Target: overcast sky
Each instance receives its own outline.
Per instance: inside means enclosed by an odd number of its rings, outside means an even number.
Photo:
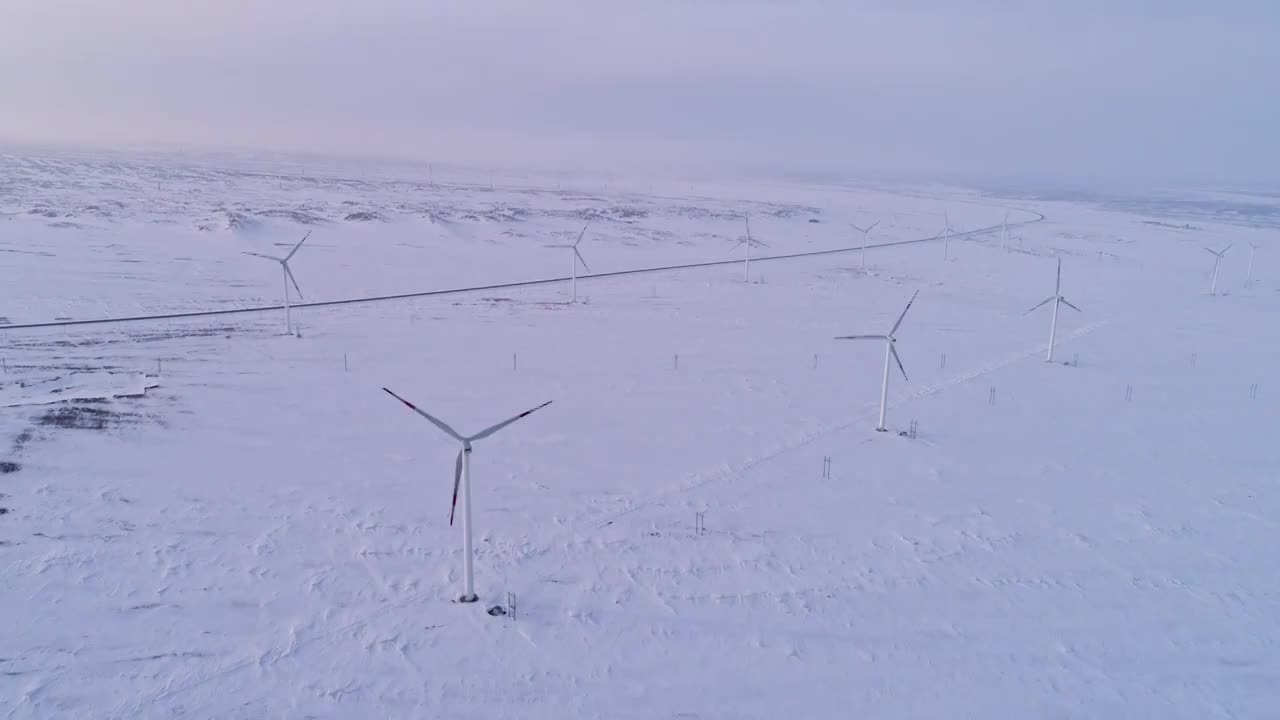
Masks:
[[[1,0],[0,13],[0,139],[112,146],[239,146],[432,159],[480,166],[601,167],[656,166],[998,176],[1200,179],[1209,181],[1275,182],[1280,175],[1280,2],[1271,0],[397,0]]]

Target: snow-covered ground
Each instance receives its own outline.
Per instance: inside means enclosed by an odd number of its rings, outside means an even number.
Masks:
[[[571,238],[592,218],[583,253],[596,272],[728,258],[747,211],[768,255],[853,245],[848,223],[880,222],[875,243],[935,236],[945,208],[958,231],[1022,221],[1003,251],[998,232],[953,242],[946,263],[938,242],[871,249],[863,272],[856,253],[754,264],[748,285],[740,265],[580,281],[581,305],[568,305],[565,284],[295,312],[302,337],[284,336],[282,313],[4,333],[0,418],[0,717],[366,718],[1275,717],[1280,714],[1280,582],[1269,560],[1280,537],[1278,336],[1270,330],[1280,307],[1280,248],[1263,229],[1052,200],[1011,201],[950,189],[873,189],[776,183],[570,188],[557,180],[479,183],[199,168],[164,160],[0,157],[1,312],[11,324],[278,303],[279,269],[242,251],[273,251],[313,232],[292,265],[308,301],[565,275],[568,257],[543,245]],[[477,444],[473,462],[479,604],[460,604],[461,530],[447,524],[456,444],[380,390],[385,385],[467,432],[551,399],[552,406]],[[888,433],[874,433],[884,352],[877,345],[833,341],[835,335],[886,332],[914,291],[921,292],[897,336],[910,382],[891,377]],[[1055,256],[1063,259],[1064,294],[1085,312],[1062,311],[1057,364],[1043,363],[1049,312],[1022,313],[1052,293]],[[1213,259],[1200,246],[1232,243],[1215,298],[1207,294]],[[1252,286],[1244,283],[1250,242],[1259,244]],[[485,614],[515,596],[515,618]]]

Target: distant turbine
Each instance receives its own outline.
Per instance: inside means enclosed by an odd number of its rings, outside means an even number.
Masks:
[[[291,311],[289,292],[289,285],[291,281],[298,294],[299,300],[304,298],[289,266],[288,262],[298,251],[311,233],[307,232],[295,247],[283,258],[250,252],[245,252],[244,254],[271,260],[278,262],[282,266],[284,285],[284,307],[286,319],[286,334],[292,334]]]
[[[1000,247],[1002,251],[1006,250],[1006,247],[1008,235],[1008,226],[1009,212],[1006,212],[1002,226],[1001,241]]]
[[[1253,273],[1254,259],[1256,251],[1260,247],[1251,241],[1249,244],[1251,248],[1248,265],[1246,285],[1251,285],[1253,282]]]
[[[1053,307],[1048,350],[1045,362],[1052,362],[1054,352],[1059,305],[1064,304],[1080,313],[1079,308],[1070,303],[1061,293],[1061,258],[1058,258],[1057,267],[1057,276],[1054,295],[1030,309],[1024,315],[1028,314],[1051,302],[1055,303]]]
[[[462,436],[451,427],[384,387],[384,391],[429,421],[442,431],[462,444],[455,465],[455,479],[449,524],[452,526],[460,484],[463,492],[464,573],[464,590],[458,602],[475,602],[478,598],[474,590],[471,496],[470,463],[473,442],[490,436],[509,425],[549,405],[551,400],[470,436]]]
[[[576,291],[577,269],[580,261],[582,266],[589,274],[591,272],[585,260],[578,249],[589,226],[589,222],[582,230],[576,241],[571,244],[556,244],[546,246],[552,248],[566,248],[571,249],[571,263],[572,267],[571,284],[572,302],[576,304],[577,298]]]
[[[944,210],[944,228],[943,232],[944,240],[944,261],[949,260],[949,243],[951,238],[952,230],[949,220],[949,214],[947,210]]]
[[[1216,295],[1216,288],[1219,272],[1220,264],[1226,253],[1233,245],[1230,244],[1221,251],[1217,251],[1207,248],[1203,248],[1215,257],[1211,288],[1211,295]]]
[[[888,389],[890,373],[890,358],[896,361],[905,380],[909,381],[901,360],[896,350],[896,339],[895,334],[901,325],[909,309],[920,292],[916,291],[889,332],[884,335],[863,335],[841,336],[834,339],[841,340],[876,340],[885,342],[885,360],[879,418],[876,430],[882,432],[886,430],[886,416]]]
[[[741,246],[745,247],[744,268],[744,282],[750,282],[750,272],[751,250],[752,246],[767,247],[766,244],[754,239],[751,234],[749,220],[749,216],[744,214],[744,219],[746,226],[746,236],[733,245],[731,250]]]
[[[851,227],[862,234],[862,237],[860,265],[862,269],[865,269],[865,252],[869,239],[870,234],[874,228],[878,226],[880,220],[878,220],[864,229],[855,224],[850,223]]]

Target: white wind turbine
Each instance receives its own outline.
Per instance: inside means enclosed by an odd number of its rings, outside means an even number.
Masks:
[[[1006,246],[1008,237],[1008,226],[1009,212],[1006,212],[1002,226],[1001,239],[1000,247],[1002,251],[1006,250]]]
[[[1257,250],[1260,246],[1252,242],[1248,242],[1251,248],[1248,265],[1246,285],[1251,285],[1253,282],[1253,276],[1254,258]]]
[[[751,250],[752,246],[768,247],[766,244],[754,239],[751,235],[749,220],[749,216],[744,214],[744,220],[746,224],[746,236],[733,245],[731,249],[735,249],[739,246],[744,246],[745,250],[744,265],[744,282],[750,282],[750,272]]]
[[[890,331],[884,335],[863,335],[841,336],[834,339],[841,340],[876,340],[885,342],[885,360],[882,389],[879,418],[876,430],[882,432],[886,431],[886,414],[891,358],[896,361],[905,380],[909,381],[901,360],[896,350],[896,339],[895,334],[901,325],[909,309],[920,292],[917,289]]]
[[[455,465],[455,479],[449,524],[452,525],[460,486],[463,494],[464,576],[464,590],[458,601],[467,603],[476,601],[478,597],[474,590],[470,463],[473,442],[486,438],[509,425],[551,404],[549,401],[490,427],[470,436],[463,436],[445,423],[422,410],[385,387],[386,392],[412,410],[425,418],[449,436],[462,444]]]
[[[1046,362],[1052,362],[1054,352],[1059,305],[1064,304],[1080,313],[1079,308],[1070,303],[1061,293],[1061,258],[1058,258],[1057,267],[1057,276],[1054,295],[1030,309],[1024,315],[1028,314],[1051,302],[1055,303],[1053,307],[1048,348]]]
[[[870,233],[879,225],[879,219],[865,229],[855,224],[850,223],[851,227],[862,234],[862,239],[860,263],[861,269],[865,269],[865,252],[869,239]]]
[[[271,260],[281,264],[284,284],[284,307],[286,319],[286,334],[292,334],[290,297],[288,288],[291,281],[298,294],[299,300],[303,297],[301,292],[288,264],[289,260],[295,255],[311,233],[307,232],[295,247],[283,258],[250,252],[245,252],[244,254]]]
[[[576,291],[577,269],[580,261],[582,266],[589,274],[591,272],[585,260],[578,249],[579,244],[581,243],[589,226],[588,222],[583,228],[575,242],[571,244],[560,244],[548,245],[549,248],[567,248],[571,250],[571,263],[572,267],[571,284],[572,302],[576,304],[577,298]]]
[[[1227,252],[1233,245],[1230,244],[1221,251],[1216,251],[1209,248],[1203,248],[1215,257],[1210,295],[1216,295],[1216,288],[1219,272],[1221,262]]]
[[[951,238],[952,230],[949,220],[949,212],[944,209],[944,228],[943,232],[944,240],[944,261],[949,260],[949,243]]]

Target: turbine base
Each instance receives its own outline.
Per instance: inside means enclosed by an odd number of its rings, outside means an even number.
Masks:
[[[877,427],[879,428],[875,428],[876,432],[887,432],[887,428],[881,427]]]
[[[478,595],[474,594],[467,595],[463,594],[457,598],[456,602],[463,603],[473,603],[478,601]]]

